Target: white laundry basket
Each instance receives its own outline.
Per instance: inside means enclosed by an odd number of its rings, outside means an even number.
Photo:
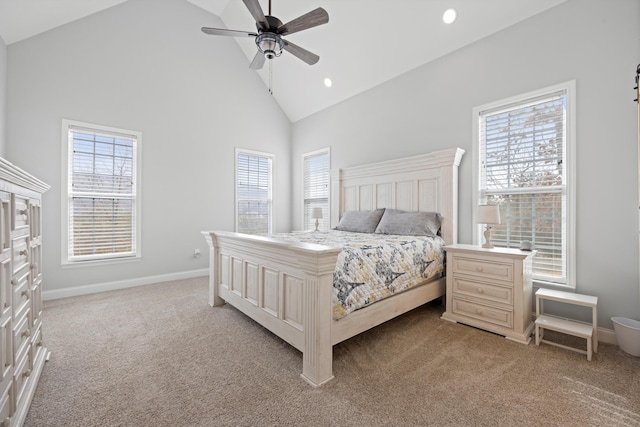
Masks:
[[[640,321],[622,317],[612,317],[611,319],[614,325],[617,342],[620,348],[627,353],[634,356],[640,356]]]

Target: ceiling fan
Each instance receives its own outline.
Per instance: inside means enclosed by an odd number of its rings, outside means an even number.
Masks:
[[[258,50],[250,65],[251,69],[262,69],[266,59],[272,59],[281,55],[283,50],[285,50],[308,64],[312,65],[318,62],[319,56],[284,39],[283,36],[328,23],[329,19],[328,13],[322,8],[318,8],[284,24],[281,20],[271,15],[271,0],[269,0],[269,14],[265,16],[258,0],[242,0],[256,22],[257,32],[252,32],[202,27],[202,31],[207,34],[240,37],[254,37]]]

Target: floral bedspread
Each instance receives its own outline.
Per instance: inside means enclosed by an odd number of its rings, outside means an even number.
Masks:
[[[338,319],[358,309],[377,301],[410,288],[431,277],[438,276],[443,272],[444,258],[444,241],[439,237],[409,236],[357,233],[333,230],[329,232],[306,232],[280,233],[274,236],[280,239],[318,244],[333,247],[343,247],[338,258],[334,275],[333,304],[333,318]]]

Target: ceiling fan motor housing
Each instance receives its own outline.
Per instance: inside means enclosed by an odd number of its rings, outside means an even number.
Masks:
[[[282,26],[282,21],[275,17],[266,14],[265,18],[268,24],[268,28],[264,28],[264,26],[257,22],[256,24],[259,34],[255,39],[256,44],[261,52],[262,52],[267,59],[271,59],[281,56],[284,44],[278,32],[278,28]]]
[[[280,36],[274,33],[268,32],[264,32],[255,37],[255,41],[258,48],[264,55],[268,59],[272,59],[275,57],[279,57],[282,53],[283,46],[284,44]]]

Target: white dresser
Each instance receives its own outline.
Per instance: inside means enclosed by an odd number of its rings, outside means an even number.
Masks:
[[[446,312],[442,315],[442,319],[466,324],[502,335],[509,339],[527,344],[530,342],[534,324],[532,320],[533,303],[532,298],[532,262],[535,252],[527,252],[516,249],[496,248],[486,249],[479,246],[458,244],[444,247],[447,253],[446,282]]]
[[[0,158],[0,365],[2,369],[0,377],[0,426],[21,426],[26,416],[41,373],[49,353],[42,342],[42,276],[41,199],[42,193],[49,189],[48,185],[6,161]]]

